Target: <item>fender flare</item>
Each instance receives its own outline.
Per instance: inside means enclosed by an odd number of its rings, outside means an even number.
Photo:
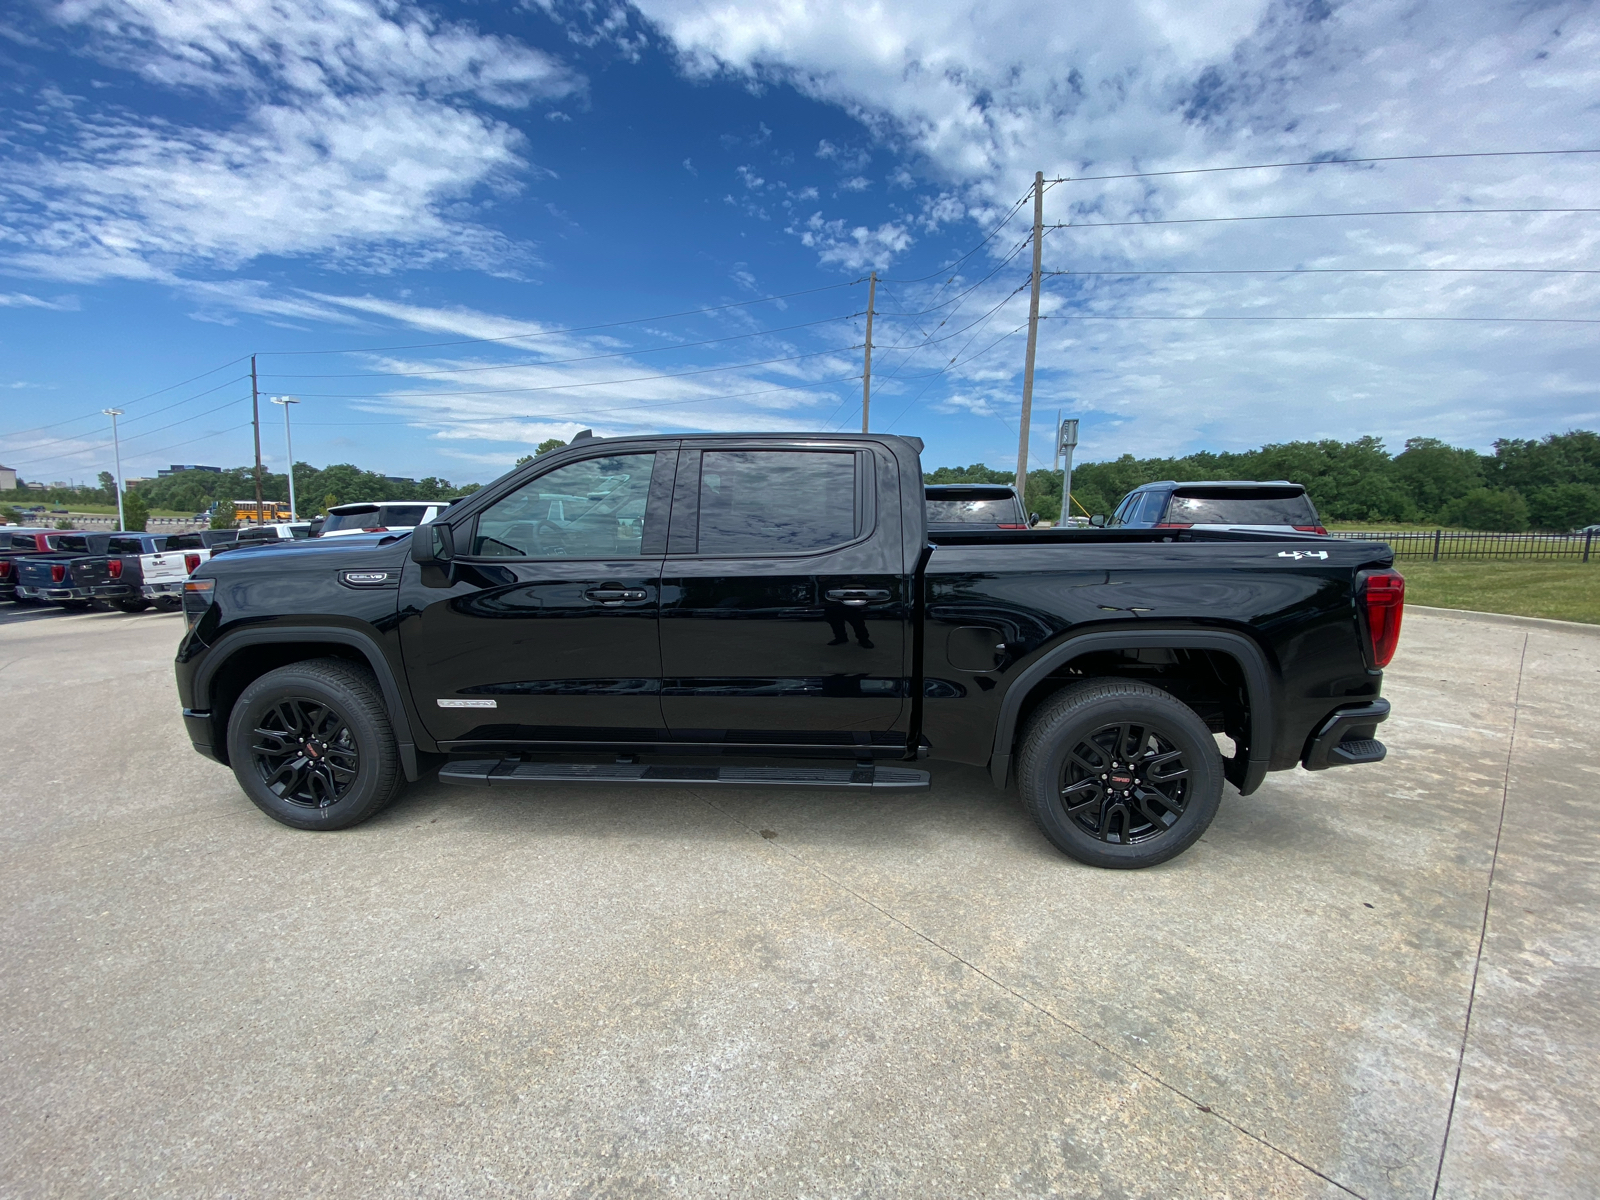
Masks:
[[[196,709],[209,711],[211,706],[211,685],[216,675],[239,650],[254,645],[304,642],[337,644],[357,649],[372,670],[380,686],[385,706],[392,722],[402,766],[408,781],[415,781],[421,776],[416,741],[402,691],[387,658],[374,638],[362,631],[336,626],[296,626],[280,628],[243,629],[229,634],[211,645],[194,678],[194,697]]]
[[[1104,630],[1070,636],[1044,653],[1019,674],[1008,689],[1002,701],[990,764],[991,777],[996,787],[1005,788],[1009,776],[1021,707],[1032,688],[1069,660],[1094,651],[1152,648],[1216,650],[1229,655],[1240,664],[1250,704],[1250,743],[1244,773],[1238,784],[1241,795],[1248,795],[1260,785],[1267,771],[1273,739],[1274,686],[1266,658],[1258,644],[1243,634],[1221,630],[1140,629]]]

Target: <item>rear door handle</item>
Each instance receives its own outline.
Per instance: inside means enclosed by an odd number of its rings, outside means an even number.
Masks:
[[[602,605],[613,606],[629,602],[645,601],[649,595],[645,589],[591,588],[584,593],[585,597]]]
[[[885,602],[891,599],[891,592],[883,589],[868,589],[846,588],[829,590],[824,594],[828,600],[842,603],[846,606],[857,607],[864,606],[870,603]]]

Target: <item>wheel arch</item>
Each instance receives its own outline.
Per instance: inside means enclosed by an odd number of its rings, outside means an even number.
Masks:
[[[1213,651],[1235,663],[1243,680],[1248,702],[1249,745],[1242,768],[1230,771],[1229,778],[1246,796],[1259,787],[1267,772],[1273,742],[1274,682],[1265,653],[1255,641],[1244,634],[1223,630],[1136,629],[1092,631],[1068,637],[1040,655],[1021,672],[1008,689],[1001,704],[990,763],[991,777],[996,787],[1006,787],[1015,753],[1016,739],[1023,715],[1044,696],[1063,685],[1056,673],[1075,660],[1096,652],[1157,649]]]
[[[378,682],[387,713],[392,723],[405,777],[412,782],[421,776],[416,740],[402,690],[390,663],[375,639],[361,631],[335,626],[240,630],[211,647],[194,678],[194,708],[210,712],[213,748],[220,761],[227,762],[227,724],[234,702],[250,682],[271,670],[298,661],[326,657],[340,658],[368,667]]]

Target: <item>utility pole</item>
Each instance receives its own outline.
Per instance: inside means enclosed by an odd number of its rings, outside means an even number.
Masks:
[[[290,430],[290,405],[300,403],[296,397],[271,397],[271,402],[283,407],[285,426],[286,452],[288,461],[288,486],[292,520],[298,520],[293,470],[294,462],[292,451],[292,442]]]
[[[1079,419],[1075,418],[1058,422],[1057,431],[1057,442],[1058,452],[1064,456],[1062,524],[1065,525],[1070,515],[1072,468],[1074,452],[1078,442],[1078,433]]]
[[[255,461],[255,515],[257,524],[262,524],[263,507],[261,446],[259,416],[259,399],[256,360],[256,355],[251,355],[252,408],[252,419],[254,435]]]
[[[118,530],[126,529],[124,515],[122,473],[120,463],[120,446],[117,425],[117,417],[123,414],[123,410],[115,407],[102,410],[104,414],[110,416],[112,421],[114,449],[116,470],[116,483],[118,518]]]
[[[869,301],[866,316],[866,328],[863,387],[862,433],[868,432],[870,403],[872,342],[875,301],[876,271],[869,273]]]
[[[1026,512],[1026,487],[1028,467],[1028,450],[1040,299],[1044,178],[1041,171],[1036,173],[1034,187],[1033,249],[1031,291],[1024,374],[1016,484],[1017,494]]]

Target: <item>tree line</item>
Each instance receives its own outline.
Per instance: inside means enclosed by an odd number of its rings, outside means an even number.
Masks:
[[[1111,461],[1074,464],[1072,485],[1074,515],[1111,514],[1129,490],[1159,480],[1285,479],[1305,486],[1324,521],[1426,523],[1493,531],[1565,531],[1600,521],[1600,433],[1578,430],[1537,439],[1499,439],[1490,455],[1449,445],[1435,438],[1411,438],[1399,454],[1390,454],[1380,438],[1289,442],[1236,453],[1202,452],[1177,458],[1137,458],[1130,453]],[[1060,520],[1063,471],[1039,470],[1027,476],[1027,508],[1047,519]],[[1015,472],[978,465],[946,467],[925,474],[926,483],[1014,483]]]

